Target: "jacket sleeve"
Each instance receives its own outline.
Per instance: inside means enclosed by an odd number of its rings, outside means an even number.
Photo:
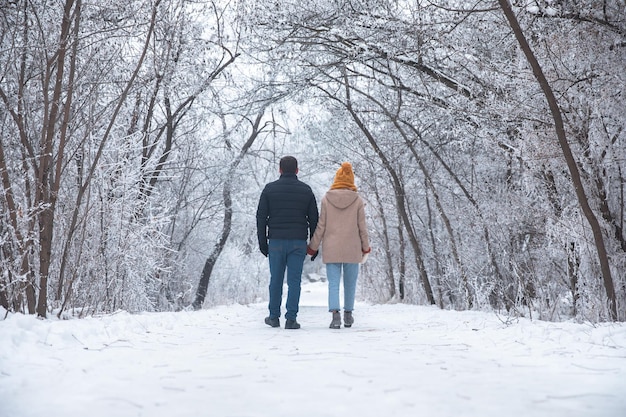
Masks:
[[[319,219],[319,215],[316,198],[311,190],[311,196],[308,209],[307,218],[309,226],[309,237],[312,238],[317,226]]]
[[[317,226],[313,234],[309,243],[309,247],[316,252],[318,250],[324,235],[326,226],[326,211],[327,213],[326,205],[327,203],[324,197],[321,202],[321,210],[319,216],[318,223],[317,221]]]
[[[257,230],[257,235],[258,239],[259,247],[262,251],[267,248],[268,244],[267,239],[267,230],[269,211],[269,205],[265,189],[264,189],[259,200],[256,214]]]
[[[365,216],[365,209],[364,211],[365,204],[361,198],[357,214],[357,221],[359,230],[359,234],[361,242],[361,247],[362,251],[370,249],[369,237],[368,234]]]

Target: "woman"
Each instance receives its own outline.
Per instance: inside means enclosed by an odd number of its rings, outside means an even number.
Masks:
[[[354,321],[352,314],[354,306],[356,286],[359,270],[359,265],[362,261],[364,256],[371,251],[366,225],[363,199],[358,195],[354,180],[352,165],[345,161],[337,171],[332,186],[322,199],[320,215],[316,229],[307,249],[307,253],[312,256],[316,254],[321,243],[323,242],[322,260],[326,266],[329,292],[328,297],[329,310],[332,314],[331,329],[339,329],[341,325],[340,305],[339,294],[341,277],[343,269],[344,301],[344,327],[351,327]]]

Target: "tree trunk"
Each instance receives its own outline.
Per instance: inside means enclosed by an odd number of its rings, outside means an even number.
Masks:
[[[17,206],[12,189],[12,185],[9,176],[3,147],[0,140],[0,172],[2,185],[4,192],[4,198],[6,202],[11,226],[13,232],[14,238],[6,252],[14,252],[6,258],[16,257],[21,260],[18,275],[24,278],[16,284],[17,288],[8,302],[12,306],[15,311],[20,311],[22,303],[22,296],[25,292],[27,300],[27,306],[29,314],[35,314],[36,310],[36,295],[32,281],[33,278],[28,259],[28,255],[29,249],[32,244],[31,233],[24,235],[20,232],[20,228],[18,222],[18,212],[22,212]],[[21,136],[25,137],[25,131],[22,118],[16,112],[11,111],[12,116],[20,131]],[[0,88],[0,95],[7,104],[8,100]],[[29,220],[29,228],[32,232],[33,222]]]
[[[398,223],[399,251],[399,262],[398,271],[399,269],[398,288],[400,302],[401,301],[405,300],[406,294],[406,269],[405,248],[406,248],[403,229],[402,221],[398,212]]]
[[[601,228],[597,218],[590,206],[584,190],[579,170],[567,140],[561,112],[555,95],[547,80],[539,63],[526,39],[508,0],[499,0],[500,5],[519,44],[533,70],[534,75],[541,87],[549,105],[554,120],[557,137],[571,176],[579,204],[592,230],[603,277],[604,284],[609,304],[610,317],[614,320],[618,319],[617,313],[616,296],[607,253]]]
[[[66,0],[62,22],[58,50],[53,61],[48,61],[48,74],[52,74],[56,70],[53,93],[51,102],[43,104],[46,108],[50,106],[47,116],[44,120],[44,129],[42,136],[41,152],[37,182],[36,207],[41,207],[38,217],[39,225],[39,243],[40,247],[39,256],[39,292],[37,306],[37,314],[41,317],[46,317],[47,311],[48,278],[50,269],[54,229],[54,218],[59,182],[53,173],[54,163],[53,157],[55,140],[58,135],[56,121],[63,112],[61,104],[65,77],[67,47],[70,39],[70,29],[76,15],[77,10],[72,11],[75,4],[74,0]],[[62,160],[65,138],[61,135],[57,156],[58,160]],[[65,100],[71,102],[71,97],[67,96]],[[50,81],[46,75],[46,85]],[[78,9],[82,1],[78,0]],[[62,164],[58,163],[59,170]],[[78,26],[78,20],[74,23]],[[70,110],[66,108],[66,112]]]
[[[256,119],[252,125],[252,132],[249,138],[240,151],[237,157],[231,164],[227,173],[223,189],[224,209],[224,219],[220,238],[213,248],[211,253],[205,262],[200,278],[195,299],[191,306],[196,310],[201,309],[206,296],[211,275],[216,264],[225,246],[231,231],[232,225],[232,186],[233,178],[237,168],[247,153],[262,130],[259,126],[265,112],[266,106],[264,106],[257,115]]]
[[[113,130],[117,123],[117,119],[128,96],[130,90],[138,76],[148,52],[156,23],[156,16],[161,0],[156,0],[153,6],[145,41],[142,47],[141,54],[130,78],[126,83],[123,90],[120,94],[113,113],[105,131],[102,135],[91,164],[84,179],[78,177],[78,190],[69,226],[66,242],[61,261],[60,276],[64,276],[69,249],[69,245],[73,241],[74,233],[76,233],[79,215],[83,200],[91,183],[91,180],[98,168],[98,164]],[[66,297],[68,297],[72,294],[68,291]],[[62,284],[65,278],[61,278]],[[56,157],[61,158],[62,154]],[[59,291],[63,291],[60,287]]]
[[[378,211],[378,215],[381,221],[385,255],[387,271],[387,278],[386,282],[388,283],[389,291],[389,296],[392,300],[396,294],[396,290],[394,276],[393,260],[392,255],[389,233],[386,216],[384,212],[382,199],[376,185],[374,185],[374,193],[377,203]]]
[[[482,218],[482,213],[478,205],[454,173],[449,168],[443,161],[435,150],[424,140],[417,129],[412,125],[406,122],[402,122],[395,114],[392,114],[386,106],[366,91],[358,90],[358,92],[377,105],[390,120],[404,140],[405,144],[410,151],[426,179],[426,187],[432,191],[435,201],[438,213],[444,224],[450,240],[450,244],[454,259],[459,269],[464,289],[466,305],[468,308],[472,308],[474,304],[473,296],[465,269],[459,254],[451,223],[444,210],[435,186],[427,169],[414,144],[406,131],[407,128],[418,139],[428,147],[454,179],[476,209],[478,214]],[[489,257],[497,277],[500,277],[499,269],[491,247],[487,226],[484,226],[485,236]],[[402,104],[402,100],[398,99],[398,109]]]
[[[577,313],[578,305],[578,301],[580,297],[579,287],[578,282],[578,272],[580,264],[580,260],[578,255],[576,246],[575,242],[571,242],[567,249],[568,257],[568,274],[570,289],[572,295],[573,313],[574,317]]]
[[[421,280],[427,299],[430,304],[436,304],[436,303],[423,259],[423,252],[421,246],[410,221],[406,207],[405,194],[404,188],[398,175],[387,158],[378,145],[375,139],[369,130],[353,109],[349,94],[350,87],[346,79],[346,93],[348,97],[345,105],[348,111],[359,128],[364,133],[375,152],[379,157],[384,167],[392,179],[395,196],[396,196],[397,208],[405,228],[409,235],[409,240],[413,248]]]
[[[425,178],[425,187],[431,190],[438,213],[443,222],[449,238],[450,246],[454,260],[459,269],[464,290],[466,307],[471,309],[474,304],[472,292],[469,285],[469,281],[463,264],[460,257],[456,240],[451,223],[442,205],[439,195],[428,171],[424,163],[418,154],[413,143],[409,139],[397,121],[394,120],[394,124],[403,137],[407,146],[410,150]],[[495,258],[491,258],[493,263],[495,263]],[[435,243],[433,238],[433,248]],[[489,241],[486,245],[490,246]],[[443,308],[442,303],[440,308]]]

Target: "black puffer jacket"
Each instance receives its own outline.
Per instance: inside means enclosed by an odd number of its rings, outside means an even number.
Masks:
[[[296,174],[283,173],[278,180],[267,184],[262,192],[257,209],[257,231],[260,251],[267,254],[268,239],[283,239],[306,240],[313,235],[317,225],[319,215],[315,196],[309,186],[298,179]]]

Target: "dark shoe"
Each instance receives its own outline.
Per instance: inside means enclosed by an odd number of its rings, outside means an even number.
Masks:
[[[265,319],[265,323],[270,326],[275,328],[280,326],[279,318],[275,318],[267,317]]]
[[[330,324],[329,328],[334,329],[339,329],[341,326],[341,316],[339,311],[332,311],[332,320]]]
[[[344,314],[344,326],[348,328],[351,327],[354,322],[353,316],[352,315],[352,311],[345,311]]]
[[[285,325],[285,329],[298,329],[301,327],[299,323],[295,320],[293,320],[287,319]]]

